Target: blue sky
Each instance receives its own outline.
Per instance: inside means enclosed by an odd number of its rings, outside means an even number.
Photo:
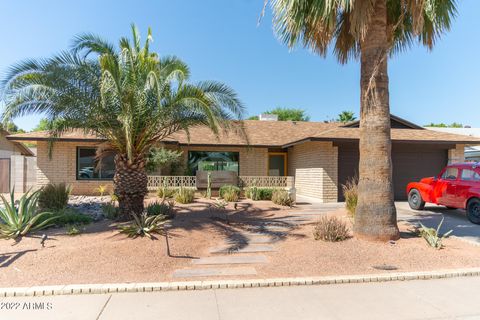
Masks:
[[[292,107],[305,109],[314,121],[331,119],[343,110],[359,111],[359,63],[354,61],[344,66],[338,64],[332,55],[324,59],[301,48],[290,51],[274,37],[269,12],[259,26],[257,22],[264,0],[182,0],[177,1],[159,0],[155,1],[93,0],[72,1],[58,0],[40,1],[0,1],[0,24],[2,49],[0,53],[0,72],[4,72],[14,62],[31,57],[45,57],[68,47],[73,36],[82,32],[93,32],[115,41],[121,36],[128,35],[130,23],[135,22],[144,35],[149,25],[153,28],[154,49],[163,55],[173,53],[188,63],[192,72],[192,80],[219,80],[236,89],[250,116],[275,107]],[[459,1],[459,12],[452,29],[431,52],[419,46],[390,60],[389,70],[392,113],[420,124],[432,122],[458,122],[480,127],[480,68],[478,30],[478,16],[480,1],[474,0]],[[39,121],[39,116],[29,116],[15,121],[21,128],[30,129]]]

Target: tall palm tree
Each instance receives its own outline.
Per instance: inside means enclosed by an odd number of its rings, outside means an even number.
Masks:
[[[351,122],[356,120],[356,118],[354,112],[350,111],[342,111],[338,116],[337,121],[344,123],[346,123]]]
[[[270,0],[274,15],[273,20],[275,32],[282,41],[293,48],[298,42],[322,56],[326,55],[331,43],[333,51],[341,64],[351,59],[359,59],[361,66],[360,152],[358,198],[355,220],[354,233],[361,238],[379,240],[398,239],[399,235],[396,219],[396,211],[393,200],[389,97],[389,85],[387,65],[389,57],[413,45],[416,41],[431,49],[442,33],[449,30],[452,17],[456,14],[455,0]]]
[[[70,50],[48,59],[30,59],[12,66],[2,84],[6,106],[2,116],[4,121],[19,116],[32,113],[42,113],[54,124],[51,134],[55,136],[74,128],[79,128],[105,138],[107,142],[99,151],[99,157],[115,153],[114,191],[118,196],[122,216],[127,219],[130,214],[140,214],[144,208],[143,200],[147,192],[147,177],[145,169],[146,155],[154,144],[175,132],[197,125],[209,126],[215,133],[229,125],[227,120],[241,119],[244,110],[234,91],[223,84],[209,81],[192,84],[187,82],[190,73],[187,65],[175,57],[160,57],[149,49],[152,39],[150,28],[143,48],[137,28],[132,24],[132,39],[121,38],[118,48],[94,34],[84,34],[76,37]]]

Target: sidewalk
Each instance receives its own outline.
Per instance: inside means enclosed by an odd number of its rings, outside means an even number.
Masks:
[[[480,319],[480,312],[475,299],[480,289],[480,277],[448,279],[331,285],[327,286],[311,286],[213,290],[127,293],[96,295],[80,295],[40,297],[2,298],[1,303],[8,303],[22,310],[25,306],[36,307],[44,310],[23,310],[12,311],[0,310],[0,319],[102,319],[187,319],[191,320],[200,319],[327,319],[390,319]]]

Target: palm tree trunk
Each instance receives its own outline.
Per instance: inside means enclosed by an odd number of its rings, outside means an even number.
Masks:
[[[128,163],[126,155],[117,154],[115,157],[115,166],[116,166],[114,178],[114,191],[118,198],[120,213],[119,219],[124,221],[131,219],[132,215],[138,215],[143,213],[144,209],[144,200],[145,196],[148,192],[147,185],[148,178],[145,169],[145,160],[142,158],[138,158],[130,164]]]
[[[386,0],[376,0],[371,22],[365,38],[361,43],[361,95],[360,128],[360,150],[358,200],[356,211],[354,229],[355,236],[363,239],[384,241],[398,239],[399,233],[396,218],[396,211],[393,196],[391,146],[388,67],[387,69],[388,52],[387,29],[387,15]]]

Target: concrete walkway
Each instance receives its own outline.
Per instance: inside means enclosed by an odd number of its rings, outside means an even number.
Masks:
[[[480,319],[480,310],[477,305],[476,298],[480,289],[480,278],[454,278],[448,279],[377,283],[348,284],[338,285],[235,289],[192,291],[125,293],[98,295],[82,295],[39,297],[4,298],[0,301],[18,309],[16,310],[0,309],[0,319],[117,319],[209,319],[326,319],[390,319]],[[34,305],[38,310],[32,310]]]

